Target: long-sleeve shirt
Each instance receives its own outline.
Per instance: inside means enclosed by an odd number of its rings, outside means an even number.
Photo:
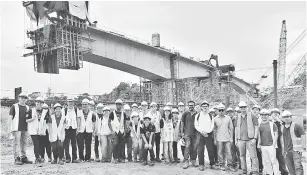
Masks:
[[[231,118],[229,116],[225,115],[224,117],[220,116],[216,116],[214,119],[214,130],[216,141],[220,142],[224,142],[233,141],[233,124]]]
[[[211,118],[208,113],[200,112],[199,114],[195,115],[195,120],[194,122],[195,128],[198,132],[202,133],[206,132],[204,133],[211,133],[214,127],[214,122]]]

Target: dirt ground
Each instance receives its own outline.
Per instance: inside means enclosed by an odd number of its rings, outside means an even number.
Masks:
[[[51,163],[45,162],[42,167],[38,167],[38,166],[34,164],[28,165],[22,165],[20,166],[14,165],[13,154],[1,155],[1,174],[8,175],[18,174],[23,175],[77,175],[75,174],[82,175],[139,175],[187,175],[191,174],[196,175],[204,175],[202,174],[211,175],[233,175],[239,173],[222,171],[212,170],[207,167],[203,173],[196,168],[191,167],[185,170],[182,169],[182,163],[176,164],[169,166],[162,163],[156,163],[153,167],[145,166],[140,165],[140,163],[127,163],[122,164],[106,163],[95,163],[97,162],[86,163],[72,164],[72,163],[61,165],[51,165]],[[33,146],[27,149],[27,154],[30,160],[34,160]],[[8,150],[13,148],[7,148]],[[91,153],[94,154],[94,152]],[[205,163],[208,164],[208,162]]]

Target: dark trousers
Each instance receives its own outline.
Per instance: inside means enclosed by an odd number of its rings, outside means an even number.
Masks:
[[[95,152],[95,158],[98,158],[99,160],[99,151],[98,146],[99,148],[99,143],[98,136],[95,136],[94,150]]]
[[[186,142],[184,156],[184,161],[188,161],[190,157],[191,160],[196,160],[197,154],[197,140],[195,135],[188,135],[190,136],[185,136],[185,144]]]
[[[69,150],[69,146],[71,143],[72,151],[72,160],[76,160],[77,158],[77,144],[76,133],[76,129],[72,129],[71,126],[69,129],[65,129],[65,135],[64,144],[65,156],[66,160],[71,160],[71,158]]]
[[[130,135],[131,134],[127,135],[126,134],[125,142],[127,146],[127,153],[128,157],[126,158],[131,161],[132,161],[132,139]],[[124,156],[125,154],[125,148],[124,150]]]
[[[260,149],[256,149],[257,155],[259,166],[259,172],[262,172],[263,170],[262,156],[261,151]],[[258,143],[257,142],[259,141],[256,141],[256,146]]]
[[[159,159],[160,151],[160,145],[161,137],[161,133],[159,132],[160,133],[155,133],[155,141],[156,153],[155,158],[158,159]]]
[[[184,157],[185,146],[181,146],[182,157],[183,156]]]
[[[178,159],[178,153],[177,146],[177,142],[174,141],[173,144],[173,156],[174,160]]]
[[[145,143],[143,139],[142,140],[142,144],[144,145],[142,153],[143,157],[142,160],[146,162],[147,162],[148,158],[148,151],[150,155],[150,160],[153,161],[155,160],[155,157],[153,149],[154,143],[154,139],[152,139],[151,143],[148,143],[152,145],[152,149],[145,148]],[[146,141],[149,142],[149,139]],[[154,138],[154,135],[153,136]]]
[[[77,138],[79,154],[79,159],[83,160],[85,161],[90,160],[91,156],[91,149],[92,137],[92,133],[88,133],[84,132],[82,133],[78,133]],[[85,146],[85,150],[86,154],[85,152],[85,158],[84,155],[84,144]]]
[[[281,175],[288,175],[288,172],[286,166],[285,159],[282,153],[282,149],[279,147],[277,148],[276,149],[276,157],[279,163],[279,169],[281,173]]]
[[[46,135],[43,135],[39,136],[39,140],[40,154],[41,158],[43,158],[44,160],[45,152],[46,151],[48,158],[51,159],[51,144],[49,140],[49,135],[48,131],[46,131]]]
[[[39,159],[40,157],[40,146],[39,139],[39,135],[31,135],[32,140],[34,147],[34,154],[36,159]]]
[[[54,142],[51,142],[51,144],[54,160],[55,160],[57,161],[58,157],[60,161],[61,159],[62,161],[64,154],[63,142],[62,142],[59,140],[58,140]]]
[[[209,157],[210,165],[212,165],[216,162],[214,162],[213,147],[214,143],[213,145],[212,133],[208,134],[208,137],[205,137],[198,132],[197,133],[197,137],[198,153],[199,165],[204,165],[204,146],[206,145],[207,150]]]
[[[114,160],[119,159],[120,159],[124,160],[125,158],[125,153],[124,155],[125,147],[125,139],[124,135],[120,132],[116,134],[115,135],[115,140],[113,150],[113,156]]]
[[[234,141],[231,146],[232,157],[232,161],[234,162],[232,162],[234,167],[238,165],[240,166],[240,155],[238,147],[234,144],[236,143]]]

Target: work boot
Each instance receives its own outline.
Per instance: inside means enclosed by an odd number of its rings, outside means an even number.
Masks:
[[[147,161],[145,161],[141,163],[143,164],[141,165],[146,166],[147,165]]]
[[[53,159],[51,162],[51,164],[57,164],[57,159]]]
[[[95,162],[100,162],[100,161],[99,157],[96,157],[95,160]]]
[[[52,158],[48,158],[48,162],[51,162],[52,160]]]
[[[35,158],[35,164],[37,164],[41,163],[41,161],[38,157],[36,160]]]
[[[197,163],[196,165],[196,160],[191,160],[192,166],[194,167],[198,167]]]
[[[20,158],[21,157],[17,157],[15,160],[15,165],[22,165],[23,164]]]
[[[163,162],[160,160],[162,159],[157,158],[154,160],[159,163]]]
[[[81,163],[81,160],[72,160],[72,163]],[[69,162],[70,164],[70,159]]]
[[[44,158],[40,158],[40,162],[43,163],[45,162],[45,159]]]
[[[59,164],[61,165],[65,165],[64,164],[63,160],[59,160]]]
[[[199,169],[200,171],[204,171],[204,165],[200,165]]]
[[[189,166],[189,161],[185,161],[184,166],[183,164],[183,169],[187,169]]]
[[[150,161],[149,164],[149,166],[154,166],[154,161]]]
[[[224,171],[226,171],[226,168],[224,166],[220,166],[219,169],[219,170]]]
[[[72,160],[69,159],[65,160],[65,163],[71,163],[71,161]]]
[[[22,163],[27,164],[32,164],[33,162],[28,160],[28,158],[26,157],[24,157],[21,159]]]

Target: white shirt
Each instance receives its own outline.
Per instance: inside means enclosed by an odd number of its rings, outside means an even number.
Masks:
[[[198,114],[196,114],[194,124],[195,124],[195,128],[198,132],[203,133],[203,132],[207,133],[211,133],[214,127],[214,120],[211,120],[211,119],[208,113],[201,112]],[[199,115],[199,119],[198,117]]]

